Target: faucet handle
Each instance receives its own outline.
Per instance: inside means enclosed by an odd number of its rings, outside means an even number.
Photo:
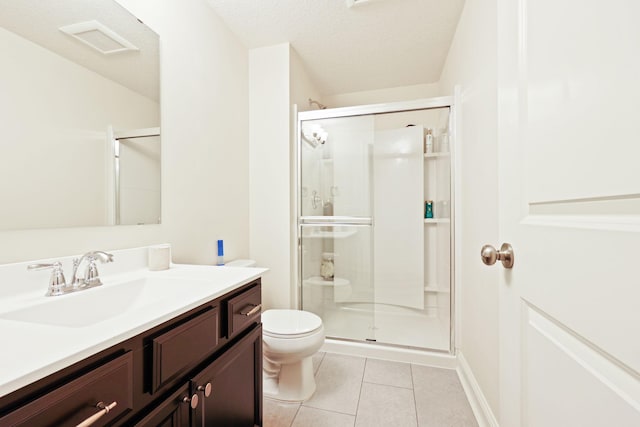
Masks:
[[[87,258],[88,264],[86,270],[85,269],[84,282],[85,286],[97,286],[102,285],[101,279],[100,279],[96,263],[98,259],[96,256],[90,255]]]
[[[44,296],[55,296],[64,294],[66,290],[67,284],[65,279],[63,270],[61,262],[56,262],[49,264],[31,264],[26,268],[31,271],[35,271],[47,269],[52,269],[47,292]]]
[[[88,259],[92,259],[93,261],[98,260],[102,263],[106,263],[113,262],[114,255],[103,251],[93,251],[86,254],[88,258]]]

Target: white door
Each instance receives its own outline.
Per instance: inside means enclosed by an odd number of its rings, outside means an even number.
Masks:
[[[500,424],[505,427],[640,426],[640,24],[640,3],[636,0],[498,0],[500,219],[500,240],[492,243],[510,242],[515,249],[515,266],[501,271],[501,380]]]

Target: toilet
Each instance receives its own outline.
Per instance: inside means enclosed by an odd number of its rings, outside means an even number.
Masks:
[[[262,313],[263,335],[263,385],[264,395],[279,400],[298,402],[309,399],[313,394],[316,387],[312,362],[312,356],[320,349],[324,342],[324,329],[321,318],[310,312],[300,310],[278,309],[271,309]]]
[[[271,309],[262,313],[261,318],[263,329],[263,392],[265,396],[284,401],[299,402],[309,399],[313,394],[316,388],[312,362],[312,357],[323,345],[325,337],[322,319],[314,313],[300,310],[280,309]],[[239,259],[224,264],[228,267],[255,267],[256,261],[248,259]]]

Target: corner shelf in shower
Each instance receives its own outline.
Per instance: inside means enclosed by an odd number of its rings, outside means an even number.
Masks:
[[[318,286],[328,286],[326,287],[332,286],[336,287],[349,285],[350,281],[346,279],[342,278],[334,278],[334,280],[325,280],[321,277],[317,276],[313,276],[303,280],[303,284]]]
[[[424,292],[441,293],[450,293],[450,290],[447,288],[442,288],[435,284],[429,284],[425,285]]]
[[[448,218],[425,218],[424,221],[425,224],[444,223],[450,223],[450,219]]]
[[[448,157],[450,156],[450,152],[435,152],[433,153],[425,153],[424,155],[425,159],[430,159],[437,158]]]

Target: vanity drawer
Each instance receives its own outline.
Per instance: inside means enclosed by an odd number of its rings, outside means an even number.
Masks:
[[[261,311],[261,286],[258,285],[248,289],[227,301],[227,323],[228,327],[227,336],[230,338],[243,330],[248,326],[253,323],[259,322]]]
[[[202,361],[207,356],[215,350],[219,342],[220,331],[219,310],[215,307],[157,337],[152,340],[152,360],[151,393],[155,392],[165,384],[176,378],[187,369]]]
[[[57,388],[0,418],[0,426],[23,426],[27,427],[44,426],[62,427],[67,426],[75,426],[100,412],[104,413],[92,426],[103,426],[125,413],[133,409],[133,359],[131,351],[124,354]],[[105,407],[115,402],[117,404],[107,412],[96,407],[101,401]]]

